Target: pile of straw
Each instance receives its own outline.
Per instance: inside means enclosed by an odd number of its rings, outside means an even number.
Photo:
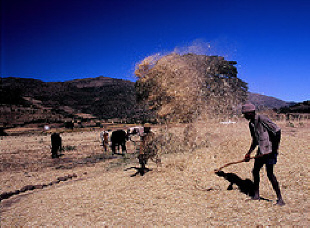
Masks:
[[[167,122],[190,123],[202,116],[209,118],[212,114],[217,116],[231,114],[239,104],[246,100],[247,92],[247,84],[237,77],[237,70],[235,66],[236,61],[226,61],[224,57],[189,54],[183,55],[174,53],[160,58],[157,56],[151,56],[144,59],[137,67],[135,73],[138,78],[136,85],[137,100],[148,104],[150,109],[156,111],[159,122]]]

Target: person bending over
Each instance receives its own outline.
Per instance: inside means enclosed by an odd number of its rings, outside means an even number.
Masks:
[[[252,138],[252,142],[249,150],[245,156],[245,160],[247,163],[250,159],[250,155],[258,145],[257,158],[255,158],[254,167],[252,171],[254,182],[254,189],[255,193],[252,199],[256,200],[260,199],[259,191],[260,173],[261,168],[265,165],[267,173],[268,178],[271,183],[274,190],[277,196],[277,205],[285,205],[284,201],[283,201],[280,189],[279,184],[275,175],[274,174],[274,166],[277,162],[278,149],[279,147],[281,136],[281,129],[274,123],[270,119],[265,116],[256,114],[255,111],[255,106],[252,104],[246,104],[242,106],[242,113],[247,120],[249,120],[249,126]]]

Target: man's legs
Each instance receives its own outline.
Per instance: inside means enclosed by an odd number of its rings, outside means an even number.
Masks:
[[[264,162],[262,158],[257,158],[259,159],[255,159],[254,166],[253,170],[252,171],[254,182],[254,191],[255,193],[252,199],[257,200],[261,199],[260,198],[259,191],[260,173],[260,169],[263,167],[264,163]]]
[[[104,144],[105,151],[109,150],[108,149],[109,143],[108,138],[104,138],[103,144]]]
[[[266,164],[266,167],[267,175],[271,183],[273,188],[276,193],[277,197],[277,204],[282,206],[283,205],[285,204],[282,198],[282,197],[278,182],[275,175],[274,176],[273,169],[274,165],[272,164]]]

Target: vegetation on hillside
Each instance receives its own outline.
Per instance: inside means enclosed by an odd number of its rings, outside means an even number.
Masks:
[[[1,115],[0,122],[8,126],[21,126],[26,123],[48,122],[52,123],[57,122],[63,122],[67,119],[79,119],[80,113],[89,114],[100,120],[115,119],[120,119],[133,122],[138,121],[148,121],[152,116],[151,112],[142,106],[137,104],[135,94],[134,82],[118,79],[99,77],[98,78],[82,79],[64,82],[44,82],[35,79],[17,78],[1,78],[0,89],[0,111]]]
[[[276,111],[280,113],[310,113],[310,100],[302,102],[289,106],[285,106],[278,109]]]

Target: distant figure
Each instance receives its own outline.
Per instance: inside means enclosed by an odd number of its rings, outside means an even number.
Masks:
[[[107,131],[104,131],[100,132],[100,137],[102,144],[103,148],[104,146],[105,152],[108,150],[109,140],[109,132]]]
[[[250,148],[248,152],[245,156],[245,161],[250,161],[250,155],[258,145],[257,157],[259,157],[255,159],[254,167],[252,171],[254,180],[254,189],[255,193],[252,199],[256,200],[260,200],[259,190],[260,174],[260,169],[265,165],[269,181],[270,181],[277,196],[277,204],[281,206],[285,204],[282,197],[277,179],[273,172],[274,166],[277,162],[278,149],[281,137],[281,130],[278,126],[265,116],[261,115],[257,115],[255,112],[255,106],[252,104],[246,104],[242,106],[242,112],[247,120],[249,120],[249,126],[252,138],[252,142]]]
[[[150,124],[146,123],[143,128],[139,127],[139,135],[141,140],[139,153],[138,157],[137,157],[139,161],[140,167],[131,167],[124,170],[136,169],[137,171],[135,174],[131,175],[132,177],[137,175],[139,174],[142,176],[146,173],[152,170],[148,168],[147,169],[146,165],[149,159],[150,159],[158,165],[162,164],[161,163],[161,159],[158,156],[158,145],[156,144],[156,140],[155,133],[151,131],[151,127]]]
[[[155,157],[155,162],[158,163],[160,163],[160,159],[157,158],[157,149],[155,143],[154,145],[154,141],[155,133],[151,131],[151,127],[150,124],[147,123],[144,125],[143,134],[139,136],[141,136],[141,140],[140,151],[138,157],[139,163],[141,167],[142,172],[146,172],[150,170],[147,167],[146,169],[146,165],[149,159],[154,159]]]
[[[59,158],[60,154],[59,156],[58,151],[60,151],[62,147],[62,140],[59,133],[53,133],[51,136],[51,148],[52,158]]]
[[[116,154],[116,147],[122,146],[122,155],[125,155],[126,149],[126,142],[128,139],[127,133],[123,130],[117,130],[112,132],[111,138],[112,146],[111,144],[112,154]]]

